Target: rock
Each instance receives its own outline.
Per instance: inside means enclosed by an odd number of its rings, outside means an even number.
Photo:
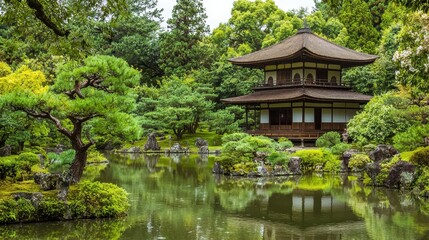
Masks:
[[[57,189],[60,184],[60,183],[62,180],[62,178],[60,174],[40,173],[35,173],[34,175],[34,179],[35,183],[40,185],[41,189],[46,191],[47,190],[52,190]]]
[[[221,162],[216,161],[214,164],[214,168],[213,166],[212,172],[216,174],[223,174],[224,172],[220,163]]]
[[[18,193],[14,193],[12,196],[16,201],[20,199],[21,198],[23,198],[31,201],[31,202],[34,207],[38,207],[43,198],[44,197],[42,193],[38,192],[33,192],[35,193],[29,192],[16,192]]]
[[[257,161],[262,162],[268,157],[268,153],[264,152],[256,152],[255,154],[254,161],[259,162]]]
[[[171,147],[170,152],[173,153],[178,153],[183,151],[182,148],[179,143],[173,143],[175,144]]]
[[[6,156],[10,156],[11,154],[11,150],[12,150],[10,145],[5,145],[4,147],[0,148],[0,157]]]
[[[350,159],[352,156],[359,153],[359,151],[355,149],[350,149],[346,151],[342,154],[342,158],[341,169],[343,171],[350,171],[349,167],[348,166]]]
[[[389,172],[388,176],[384,181],[384,185],[389,188],[409,188],[411,187],[411,183],[415,180],[416,174],[416,168],[412,163],[403,161],[399,161],[393,166],[392,166]]]
[[[131,147],[128,151],[128,152],[133,153],[140,153],[141,151],[142,150],[138,147],[134,146],[135,147]]]
[[[268,172],[263,163],[263,161],[261,165],[257,167],[257,174],[263,176],[269,175],[268,174]]]
[[[197,138],[195,141],[195,146],[198,146],[196,147],[201,148],[203,146],[208,146],[208,142],[205,140],[201,138]]]
[[[372,185],[375,186],[377,185],[376,177],[377,177],[381,170],[381,167],[379,163],[373,162],[375,163],[370,163],[366,165],[366,171],[368,175],[371,179],[372,181]]]
[[[399,153],[393,146],[389,145],[378,145],[374,150],[369,153],[369,157],[375,162],[379,162],[383,160],[392,158],[395,155]]]
[[[156,133],[151,133],[148,137],[148,139],[145,145],[144,146],[144,151],[149,151],[149,150],[153,151],[157,151],[161,149],[156,139]]]
[[[201,146],[198,151],[198,153],[203,154],[209,154],[209,150],[208,146]]]
[[[298,175],[302,174],[301,169],[300,171],[301,158],[299,157],[293,156],[295,157],[291,157],[289,162],[288,165],[289,171],[292,173],[290,174]]]

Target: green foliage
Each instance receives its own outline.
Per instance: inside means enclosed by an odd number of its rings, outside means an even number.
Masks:
[[[16,201],[12,200],[0,200],[0,223],[4,224],[7,223],[16,222],[17,218],[16,213],[17,205],[18,205]]]
[[[341,141],[341,137],[339,133],[337,132],[326,132],[320,137],[316,140],[316,146],[318,147],[322,147],[329,148],[334,146],[335,145],[340,143]]]
[[[127,192],[123,189],[113,184],[109,183],[91,182],[85,181],[79,184],[76,192],[72,193],[70,204],[74,210],[74,214],[89,218],[112,217],[117,217],[126,215],[129,205],[127,197]]]
[[[429,147],[427,147],[414,152],[414,153],[410,158],[410,162],[411,162],[420,166],[427,167],[429,167]]]
[[[38,217],[42,219],[49,220],[62,220],[67,211],[67,206],[65,203],[54,198],[47,198],[49,199],[44,199],[39,205],[37,209]]]
[[[393,139],[394,147],[400,151],[401,152],[406,151],[410,151],[422,146],[425,146],[425,138],[429,138],[429,124],[424,124],[426,125],[416,125],[412,126],[405,131],[406,132],[399,133],[393,137]]]
[[[342,5],[339,18],[342,23],[346,27],[350,37],[347,43],[346,47],[361,51],[368,53],[375,53],[376,45],[378,41],[378,32],[374,27],[372,23],[372,17],[371,12],[366,2],[362,0],[351,0],[349,1],[345,1]]]
[[[305,172],[315,171],[317,166],[323,167],[325,163],[330,161],[337,160],[335,156],[327,150],[325,149],[308,149],[304,150],[300,150],[293,154],[293,156],[297,156],[301,158],[302,162],[301,163],[301,169]]]
[[[335,155],[342,155],[343,153],[351,148],[351,145],[344,143],[337,143],[336,145],[332,146],[333,147],[329,150]]]
[[[274,167],[276,165],[287,166],[289,162],[291,156],[290,155],[290,154],[283,152],[272,152],[268,157],[267,159],[269,164]]]
[[[210,130],[214,131],[218,134],[222,135],[226,133],[230,133],[237,132],[240,130],[239,126],[239,122],[237,121],[234,113],[230,112],[227,107],[227,109],[219,110],[210,114],[209,118],[209,122]]]
[[[16,218],[23,222],[25,222],[34,219],[36,215],[36,209],[33,205],[30,200],[22,198],[21,198],[16,201],[17,205],[17,209]]]
[[[294,146],[292,142],[288,139],[284,137],[282,137],[278,139],[278,143],[276,149],[278,151],[283,151],[287,149],[292,148]]]
[[[364,154],[354,154],[350,159],[349,164],[348,166],[354,170],[360,171],[361,170],[366,166],[366,164],[371,162],[371,160],[368,155]]]
[[[49,171],[52,172],[61,172],[69,168],[73,161],[75,157],[75,150],[71,149],[69,149],[58,154],[51,152],[46,155],[48,155],[49,165]]]
[[[202,1],[198,0],[178,0],[172,11],[172,17],[167,20],[168,27],[170,31],[161,35],[160,56],[161,67],[165,73],[169,76],[174,74],[181,75],[188,73],[193,69],[198,69],[205,61],[205,57],[207,54],[204,47],[200,43],[203,39],[204,35],[208,32],[208,28],[206,24],[206,20],[207,16]]]
[[[325,164],[323,168],[324,171],[333,172],[339,172],[341,169],[341,160],[333,158],[330,158]]]
[[[40,164],[40,161],[39,156],[34,153],[28,152],[24,152],[26,153],[21,153],[17,158],[16,160],[18,167],[22,170],[27,172],[28,174],[31,173],[31,168],[33,165]]]
[[[6,158],[0,158],[0,180],[5,180],[7,176],[13,179],[16,177],[17,173],[19,170],[19,168],[15,160],[16,159]]]
[[[414,121],[414,120],[406,110],[411,104],[409,99],[390,93],[388,93],[383,95],[374,97],[365,107],[363,111],[357,114],[354,118],[349,121],[347,129],[350,136],[352,138],[359,144],[364,145],[371,143],[391,143],[393,138],[397,133],[405,131]]]

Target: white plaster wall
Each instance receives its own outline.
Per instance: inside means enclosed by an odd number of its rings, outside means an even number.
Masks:
[[[314,121],[314,108],[305,108],[305,122],[308,123],[313,123]]]
[[[302,73],[303,69],[292,69],[292,81],[294,81],[294,77],[297,72],[300,76],[300,80],[302,81],[303,77]]]
[[[328,71],[328,77],[329,83],[331,79],[334,75],[337,81],[337,84],[340,84],[340,77],[341,79],[340,71]]]
[[[267,109],[263,109],[262,111],[261,109],[260,119],[260,123],[269,123],[269,110]]]
[[[302,123],[302,108],[293,108],[293,122],[296,123]]]
[[[345,109],[333,109],[333,122],[336,123],[345,123],[346,121],[346,113]]]
[[[322,109],[322,122],[325,123],[331,123],[332,120],[331,109]]]
[[[303,78],[306,79],[308,74],[311,73],[313,76],[313,80],[316,80],[316,69],[306,69],[304,70],[304,74]]]
[[[268,105],[271,107],[269,108],[282,107],[291,107],[291,103],[276,103]]]

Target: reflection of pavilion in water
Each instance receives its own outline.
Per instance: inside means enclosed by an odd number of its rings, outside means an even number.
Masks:
[[[364,223],[362,219],[355,215],[351,208],[343,201],[336,199],[329,193],[321,191],[312,191],[296,189],[291,193],[273,193],[270,197],[253,201],[245,208],[243,214],[248,217],[267,221],[263,228],[264,234],[264,239],[276,239],[275,235],[282,236],[290,235],[292,239],[324,239],[341,239],[347,236],[357,239],[364,239],[367,237]]]

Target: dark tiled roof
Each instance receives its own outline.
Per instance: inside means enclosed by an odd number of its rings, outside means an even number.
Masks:
[[[223,99],[221,101],[228,104],[245,104],[268,103],[277,103],[304,99],[322,101],[339,101],[354,102],[365,103],[369,101],[372,97],[372,96],[362,94],[345,89],[321,88],[304,88],[289,88],[266,90],[257,91],[250,94],[231,98]]]
[[[338,45],[328,41],[314,34],[308,29],[304,28],[304,29],[299,30],[297,34],[288,38],[277,44],[243,56],[230,59],[229,61],[236,65],[251,67],[263,67],[264,65],[282,63],[301,61],[311,61],[338,64],[347,67],[365,65],[374,62],[377,58],[377,56],[358,52]]]

